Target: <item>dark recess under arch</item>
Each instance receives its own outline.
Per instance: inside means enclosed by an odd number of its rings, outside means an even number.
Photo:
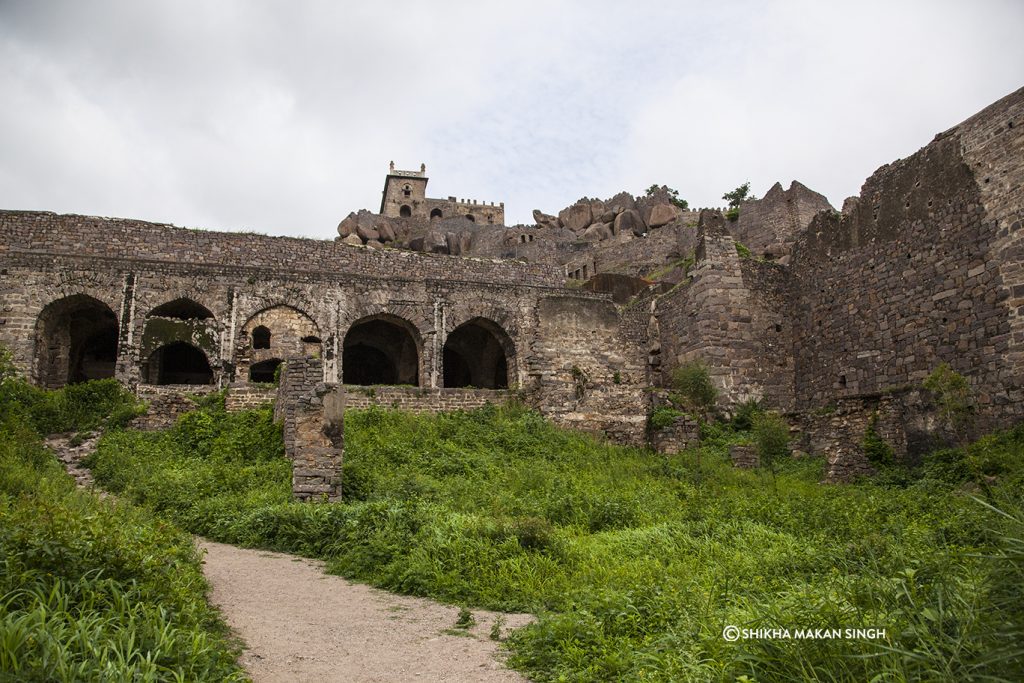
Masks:
[[[360,321],[352,325],[344,339],[342,364],[343,383],[353,385],[401,384],[419,386],[419,347],[411,324],[399,318],[390,316],[379,316]]]

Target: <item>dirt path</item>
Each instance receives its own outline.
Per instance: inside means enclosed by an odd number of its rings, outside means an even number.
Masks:
[[[477,623],[465,636],[445,633],[456,625],[459,609],[424,599],[396,595],[323,573],[322,563],[277,553],[244,549],[197,539],[198,546],[207,551],[203,569],[213,587],[211,601],[220,608],[227,622],[249,647],[239,660],[257,683],[268,681],[335,681],[358,682],[442,681],[446,682],[525,681],[520,675],[503,667],[499,660],[498,644],[488,637],[496,614],[474,610]],[[502,635],[531,621],[531,615],[506,614]]]
[[[196,539],[197,546],[206,551],[202,569],[212,587],[211,602],[220,608],[227,623],[248,646],[239,659],[256,683],[283,681],[309,683],[333,681],[358,682],[519,682],[527,680],[502,665],[497,642],[489,638],[497,613],[473,611],[476,625],[466,631],[455,628],[459,609],[425,599],[399,596],[323,573],[323,563],[279,553],[252,550]],[[79,462],[93,451],[97,437],[91,437],[72,447],[70,433],[47,438],[46,442],[80,486],[107,495],[95,487],[90,471]],[[532,621],[531,614],[502,614],[501,636]]]

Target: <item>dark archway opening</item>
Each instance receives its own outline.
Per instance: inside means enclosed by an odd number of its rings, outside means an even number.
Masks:
[[[251,337],[253,349],[269,349],[271,344],[271,331],[267,327],[260,325],[253,330]]]
[[[249,374],[249,381],[257,383],[276,383],[277,378],[276,375],[278,368],[282,362],[280,359],[270,359],[255,364],[250,367]]]
[[[400,217],[406,218],[411,217],[412,211],[411,207],[407,205],[402,205],[400,208]]]
[[[208,385],[213,383],[213,372],[205,354],[196,347],[184,342],[176,342],[160,347],[151,355],[146,370],[146,379],[148,383],[162,385],[180,384],[189,385]]]
[[[45,388],[58,388],[67,384],[114,377],[118,343],[118,322],[115,314],[105,303],[86,295],[74,295],[48,305],[37,320],[36,348],[38,381]]]
[[[388,317],[374,317],[354,324],[346,335],[343,347],[343,383],[353,385],[399,384],[419,386],[419,350],[412,325],[398,318]]]
[[[214,317],[211,311],[197,302],[187,298],[178,298],[152,309],[147,317],[154,316],[183,320],[204,319],[209,319]]]
[[[491,321],[481,318],[477,318],[458,327],[448,337],[443,350],[444,388],[472,387],[490,389],[507,389],[509,385],[508,359],[512,351],[512,342],[502,328]]]
[[[429,216],[431,220],[438,219],[443,217],[442,209],[436,208],[431,211]]]
[[[471,214],[467,214],[466,217],[467,220],[471,222],[475,222],[475,217]]]

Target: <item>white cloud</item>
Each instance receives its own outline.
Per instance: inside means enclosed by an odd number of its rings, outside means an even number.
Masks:
[[[5,3],[0,7],[0,92],[0,206],[135,217],[208,227],[332,237],[335,223],[351,210],[377,207],[387,161],[414,168],[426,161],[433,195],[505,201],[510,221],[527,221],[533,208],[554,212],[583,195],[608,196],[623,188],[637,193],[652,182],[673,184],[694,204],[718,204],[721,193],[750,178],[759,193],[776,180],[799,179],[839,204],[875,168],[924,144],[934,135],[1018,86],[1024,49],[1017,37],[1024,11],[1014,2],[853,4],[838,10],[828,3],[751,2],[710,9],[702,3],[533,2],[516,4],[395,2],[389,3],[111,2]]]

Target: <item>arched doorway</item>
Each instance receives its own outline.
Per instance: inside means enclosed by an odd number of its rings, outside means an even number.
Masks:
[[[407,218],[412,216],[412,210],[410,206],[406,205],[402,205],[400,208],[400,217]]]
[[[118,323],[116,315],[106,304],[88,295],[77,294],[53,302],[45,307],[40,314],[36,326],[36,378],[41,387],[58,388],[65,385],[95,379],[114,377],[118,344]]]
[[[203,320],[210,319],[214,317],[211,311],[204,306],[191,299],[182,297],[163,304],[154,308],[148,313],[147,317],[158,317],[181,320]]]
[[[145,368],[144,375],[146,383],[161,385],[208,385],[213,383],[213,371],[205,354],[194,345],[184,342],[173,342],[159,348],[151,354]]]
[[[362,319],[351,326],[344,339],[342,365],[343,383],[354,385],[398,384],[419,386],[419,351],[418,334],[411,323],[395,316],[382,315]]]
[[[509,385],[509,361],[514,353],[513,343],[501,327],[492,321],[484,318],[475,318],[457,327],[448,335],[443,352],[444,388],[471,387],[491,389],[507,389]]]
[[[276,372],[282,361],[279,359],[274,358],[251,365],[249,371],[249,381],[255,383],[274,383],[276,380]]]

